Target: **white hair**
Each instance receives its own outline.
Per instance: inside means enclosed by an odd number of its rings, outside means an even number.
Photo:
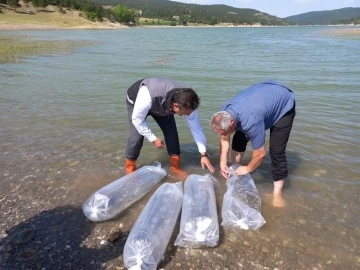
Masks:
[[[218,130],[223,130],[227,132],[230,128],[232,125],[233,118],[231,114],[229,112],[225,111],[219,111],[213,115],[210,121],[210,125],[213,131]]]

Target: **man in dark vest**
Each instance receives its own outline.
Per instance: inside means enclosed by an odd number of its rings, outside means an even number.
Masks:
[[[136,161],[140,154],[141,149],[143,145],[144,137],[156,147],[160,149],[166,148],[169,155],[170,170],[175,174],[180,175],[182,179],[186,174],[180,170],[180,148],[179,139],[174,114],[185,116],[187,122],[200,153],[200,162],[203,169],[206,165],[210,172],[215,172],[206,151],[206,139],[204,134],[198,117],[197,110],[200,103],[199,97],[194,90],[190,88],[186,88],[178,82],[167,78],[154,78],[146,78],[136,82],[127,91],[127,107],[130,130],[126,152],[126,173],[130,173],[136,170]],[[165,142],[151,131],[146,121],[147,116],[151,115],[163,132]]]
[[[266,156],[265,141],[265,131],[270,128],[270,150],[272,173],[274,188],[273,194],[274,196],[273,205],[279,207],[285,206],[282,197],[282,191],[284,180],[288,174],[286,157],[285,152],[295,115],[295,99],[294,94],[289,88],[275,81],[265,81],[265,82],[254,85],[244,90],[223,105],[220,112],[214,114],[211,120],[211,127],[214,132],[220,135],[220,166],[222,175],[227,178],[229,174],[229,170],[227,166],[227,159],[230,146],[230,135],[235,132],[232,141],[232,164],[240,163],[246,150],[246,145],[250,139],[252,146],[252,157],[249,163],[245,166],[240,166],[236,171],[237,175],[242,175],[253,172],[262,162]]]

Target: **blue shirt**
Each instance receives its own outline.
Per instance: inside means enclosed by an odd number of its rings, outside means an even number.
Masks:
[[[278,120],[290,110],[293,108],[295,99],[294,94],[289,88],[275,81],[266,81],[252,86],[244,90],[228,101],[222,106],[221,110],[229,112],[233,117],[237,125],[237,130],[241,130],[250,141],[254,150],[260,149],[265,143],[265,131],[275,125]]]

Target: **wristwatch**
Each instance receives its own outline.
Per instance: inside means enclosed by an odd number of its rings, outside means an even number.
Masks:
[[[204,153],[200,153],[201,158],[205,157],[209,157],[208,153],[206,152]]]

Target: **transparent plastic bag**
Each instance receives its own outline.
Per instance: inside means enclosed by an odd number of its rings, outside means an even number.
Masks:
[[[120,178],[98,190],[91,196],[87,200],[82,207],[84,213],[86,217],[93,221],[102,221],[110,219],[114,217],[147,194],[151,189],[153,187],[163,179],[167,174],[165,170],[161,168],[160,162],[155,162],[153,166],[144,166],[133,172]]]
[[[230,167],[231,174],[227,182],[227,190],[224,196],[222,208],[222,218],[223,220],[221,224],[225,227],[239,227],[246,230],[257,230],[266,222],[261,214],[261,199],[252,177],[248,174],[241,176],[237,176],[235,172],[240,165],[237,164]]]
[[[142,211],[134,225],[129,235],[124,248],[123,258],[125,267],[134,270],[145,270],[156,269],[158,264],[163,256],[172,234],[181,208],[183,197],[182,182],[172,184],[170,183],[163,183],[152,196]]]
[[[214,178],[208,174],[203,176],[193,174],[188,176],[185,182],[181,218],[180,231],[174,244],[179,246],[193,248],[201,247],[205,246],[209,247],[213,247],[217,245],[219,240],[219,227],[215,194],[213,182]]]

